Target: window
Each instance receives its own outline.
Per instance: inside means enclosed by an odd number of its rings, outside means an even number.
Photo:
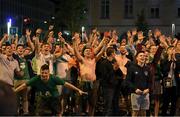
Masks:
[[[101,18],[106,19],[110,18],[109,17],[109,0],[101,0]]]
[[[178,8],[178,18],[180,18],[180,8]]]
[[[124,17],[127,18],[133,18],[133,0],[125,0],[124,5]]]
[[[151,18],[159,18],[159,8],[151,8],[150,12],[152,13],[150,13],[151,15],[150,14]]]
[[[159,18],[159,8],[155,8],[155,18]]]

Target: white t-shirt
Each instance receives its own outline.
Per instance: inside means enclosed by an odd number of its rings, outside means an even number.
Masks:
[[[37,56],[34,57],[36,57],[37,71],[37,75],[40,75],[40,70],[42,65],[47,64],[49,65],[50,74],[53,74],[53,55],[52,54],[44,55],[41,53]]]
[[[69,77],[68,79],[69,75],[69,71],[68,62],[69,61],[71,57],[67,54],[62,55],[58,60],[57,58],[57,64],[56,75],[63,79],[67,79],[68,81]]]

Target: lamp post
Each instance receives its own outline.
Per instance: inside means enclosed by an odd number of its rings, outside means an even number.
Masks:
[[[85,27],[83,26],[81,27],[81,31],[82,35],[81,33],[82,36],[82,40],[84,43],[85,39],[84,35],[85,31]]]
[[[9,21],[7,23],[7,30],[8,36],[10,34],[11,22],[12,24],[11,19],[9,19]]]
[[[175,31],[175,24],[172,24],[172,36],[174,39]]]

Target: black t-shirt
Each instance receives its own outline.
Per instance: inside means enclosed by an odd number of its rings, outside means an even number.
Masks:
[[[103,74],[102,70],[103,64],[103,60],[106,60],[104,59],[106,58],[102,57],[97,61],[96,66],[95,72],[96,74],[96,80],[98,80],[102,79],[102,74]]]
[[[30,54],[23,57],[26,59],[26,60],[28,67],[29,74],[30,78],[34,77],[35,75],[32,68],[31,62],[35,55],[35,51],[34,51]],[[17,54],[13,54],[13,58],[17,60],[18,62],[19,64],[20,62],[19,63],[20,58]]]
[[[147,66],[140,67],[140,66],[136,64],[132,64],[128,69],[127,76],[127,78],[126,78],[129,84],[129,86],[132,92],[135,92],[136,89],[139,89],[143,91],[145,89],[150,88],[150,72]]]
[[[117,81],[116,77],[119,77],[117,76],[121,77],[122,75],[122,73],[120,69],[116,70],[113,69],[113,63],[107,59],[103,59],[105,60],[102,60],[101,67],[101,71],[102,75],[101,73],[102,77],[101,75],[102,80],[102,84],[104,87],[113,88],[114,88]]]

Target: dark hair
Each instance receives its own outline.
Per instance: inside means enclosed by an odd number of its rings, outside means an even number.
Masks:
[[[106,51],[106,54],[108,57],[112,55],[112,53],[116,52],[114,51],[116,50],[112,47],[108,47]]]
[[[4,44],[3,42],[2,46],[6,46],[5,42]]]
[[[150,45],[149,49],[150,49],[154,46],[157,46],[155,45]]]
[[[45,64],[41,66],[41,70],[49,70],[49,65]]]
[[[7,43],[6,41],[5,46],[11,46],[11,45],[8,41]]]
[[[146,53],[143,51],[138,51],[136,54],[135,58],[141,53]]]
[[[87,44],[83,47],[82,51],[83,57],[84,55],[84,51],[87,49],[91,49],[91,46]]]
[[[46,42],[43,42],[41,46],[42,47],[45,45],[49,45],[50,47],[50,44]]]
[[[42,46],[45,45],[51,45],[47,42],[43,42],[42,45]]]
[[[12,87],[6,83],[2,81],[0,81],[0,116],[13,116],[17,115],[17,101],[16,96],[13,90],[12,91]]]
[[[8,48],[6,47],[11,47],[11,44],[8,42],[6,42],[5,47],[6,50]]]
[[[20,46],[22,46],[24,49],[24,44],[19,44],[18,43],[17,48]]]

